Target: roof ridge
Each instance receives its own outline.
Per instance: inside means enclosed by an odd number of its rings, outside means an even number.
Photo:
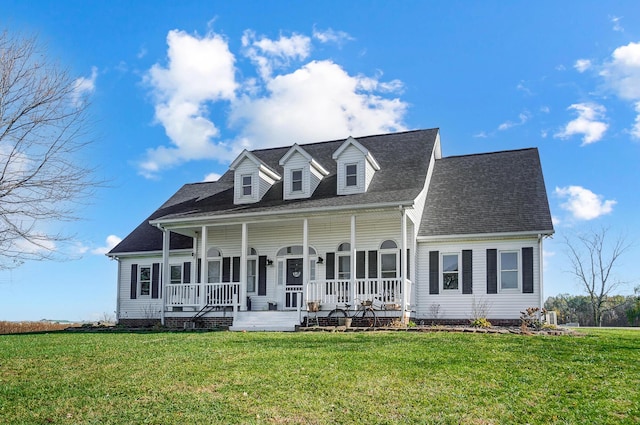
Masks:
[[[489,152],[484,152],[468,154],[458,155],[454,155],[442,157],[441,159],[447,159],[460,158],[476,156],[481,156],[498,154],[505,153],[512,153],[533,150],[537,151],[538,147],[527,147],[529,148],[509,149],[504,150]]]
[[[440,129],[436,127],[434,128],[409,130],[391,133],[382,133],[356,137],[351,135],[346,137],[332,140],[320,141],[307,143],[303,143],[295,142],[288,145],[275,146],[273,147],[254,149],[248,151],[251,152],[264,152],[271,151],[279,149],[289,149],[295,144],[301,147],[326,144],[339,142],[343,142],[350,137],[352,137],[357,140],[376,137],[387,136],[395,136],[412,133],[429,131],[436,130]]]

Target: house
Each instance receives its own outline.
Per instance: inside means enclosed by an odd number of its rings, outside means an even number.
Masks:
[[[377,315],[383,322],[396,319],[442,323],[468,322],[470,317],[483,316],[496,323],[516,323],[523,308],[543,305],[542,253],[543,239],[554,233],[538,152],[536,148],[448,157],[442,157],[438,128],[241,152],[218,181],[185,185],[107,254],[118,261],[117,320],[128,325],[157,322],[173,327],[199,326],[238,329],[291,329],[311,318],[327,324],[329,310],[366,301],[376,301]],[[307,302],[319,303],[320,312],[307,313]]]

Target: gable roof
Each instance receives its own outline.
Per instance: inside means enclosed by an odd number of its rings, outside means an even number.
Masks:
[[[229,168],[231,170],[235,170],[240,164],[243,160],[247,159],[255,164],[256,168],[257,168],[271,178],[275,180],[280,180],[281,176],[275,171],[263,162],[252,153],[244,149],[238,156],[230,165]]]
[[[349,146],[353,146],[361,152],[375,170],[377,171],[381,168],[379,164],[368,149],[351,136],[349,136],[345,142],[333,153],[332,157],[334,160],[339,158],[339,157]]]
[[[553,226],[538,151],[535,147],[528,149],[481,154],[448,157],[436,160],[418,236],[424,237],[454,235],[467,235],[516,232],[530,232],[553,233]]]
[[[302,147],[296,143],[290,148],[287,152],[279,161],[279,166],[284,166],[289,159],[294,153],[298,153],[304,157],[309,163],[313,167],[321,174],[325,176],[330,173],[320,164],[306,151]]]
[[[424,187],[430,159],[438,134],[438,129],[429,129],[363,137],[358,138],[358,144],[379,159],[380,169],[374,176],[366,193],[342,196],[337,195],[337,166],[331,155],[346,141],[344,139],[302,145],[303,149],[315,160],[324,166],[328,174],[319,184],[310,198],[283,200],[283,180],[277,181],[258,203],[234,205],[234,172],[229,168],[217,182],[186,184],[108,254],[158,250],[162,249],[162,236],[160,230],[149,224],[150,220],[174,220],[209,217],[222,217],[226,215],[261,212],[285,212],[303,209],[345,208],[386,203],[403,203],[412,202]],[[285,147],[247,151],[251,160],[256,160],[280,176],[285,172],[280,160],[292,147]],[[192,247],[191,238],[184,238],[183,244],[173,245],[173,236],[171,249],[179,247]]]

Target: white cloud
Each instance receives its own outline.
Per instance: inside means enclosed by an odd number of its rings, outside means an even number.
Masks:
[[[87,78],[85,77],[80,77],[75,80],[74,84],[74,88],[72,94],[72,101],[74,105],[78,105],[82,102],[85,97],[91,94],[95,91],[95,85],[98,73],[97,69],[94,65],[91,70],[91,76]]]
[[[313,37],[322,43],[327,43],[331,42],[340,45],[342,45],[343,42],[353,40],[353,39],[348,33],[341,31],[336,31],[331,28],[322,31],[318,30],[314,27],[313,33]]]
[[[237,86],[235,79],[235,58],[229,50],[226,40],[218,34],[208,34],[203,37],[188,34],[182,31],[172,30],[167,35],[168,53],[168,66],[164,67],[158,64],[153,65],[145,77],[145,82],[151,86],[155,102],[155,118],[164,128],[173,146],[161,146],[147,151],[146,159],[140,164],[142,174],[150,178],[162,169],[173,166],[188,160],[199,159],[229,158],[230,154],[225,146],[215,143],[211,140],[219,135],[219,130],[209,117],[208,102],[229,101],[234,99]]]
[[[256,65],[263,80],[268,80],[271,78],[273,71],[289,65],[291,60],[304,60],[309,56],[311,48],[311,41],[309,37],[297,34],[294,34],[290,37],[280,36],[279,40],[272,40],[265,37],[257,38],[255,32],[248,30],[242,35],[242,45],[246,48],[245,55]]]
[[[635,109],[638,115],[637,115],[635,119],[635,123],[630,132],[632,136],[636,139],[640,139],[640,102],[636,102],[635,107]]]
[[[579,59],[575,62],[574,67],[578,72],[582,73],[591,68],[592,64],[591,60],[587,59]]]
[[[561,208],[571,213],[573,217],[578,220],[591,220],[604,215],[611,213],[616,202],[615,200],[603,200],[603,195],[598,195],[587,189],[580,186],[568,186],[566,187],[556,187],[555,194],[566,201],[561,204]]]
[[[210,182],[217,181],[221,176],[220,174],[216,173],[210,173],[206,175],[203,181],[206,182]]]
[[[488,138],[489,136],[485,131],[481,131],[473,135],[474,138]]]
[[[622,26],[620,22],[622,18],[623,17],[618,17],[614,16],[610,18],[610,20],[613,24],[613,30],[619,32],[624,32],[624,28]]]
[[[604,65],[600,75],[604,77],[609,87],[621,98],[627,100],[640,100],[640,43],[632,43],[625,46],[618,47],[612,54],[612,59]]]
[[[541,107],[540,108],[540,112],[547,114],[550,113],[550,108],[547,106],[543,106]]]
[[[398,99],[389,99],[378,96],[374,90],[379,87],[379,81],[366,77],[350,75],[338,65],[329,61],[313,61],[291,73],[276,76],[266,84],[267,96],[260,98],[243,97],[234,103],[230,118],[231,124],[241,127],[241,137],[246,147],[269,146],[275,146],[293,142],[305,142],[344,137],[351,135],[355,136],[405,130],[402,120],[408,105]]]
[[[578,117],[565,125],[564,129],[554,134],[554,137],[565,139],[577,134],[583,135],[582,146],[597,142],[602,139],[609,125],[600,120],[604,118],[606,110],[604,106],[593,103],[580,103],[571,105],[568,109],[577,111]]]
[[[91,251],[94,254],[99,255],[103,255],[107,253],[117,245],[121,242],[121,238],[115,235],[111,235],[107,236],[105,243],[106,242],[105,246],[96,248]]]
[[[503,131],[509,129],[513,127],[522,125],[526,123],[530,117],[529,113],[525,111],[525,112],[519,114],[519,121],[515,122],[511,121],[507,121],[499,125],[498,128],[499,131]]]
[[[373,76],[351,75],[339,65],[327,60],[312,60],[304,64],[298,63],[310,58],[313,38],[298,34],[271,39],[257,36],[249,29],[242,35],[242,52],[256,68],[258,76],[243,77],[244,73],[235,73],[236,56],[230,51],[228,41],[214,32],[201,37],[175,30],[168,33],[168,62],[165,67],[157,63],[146,73],[145,82],[151,87],[155,106],[155,118],[165,129],[172,144],[149,149],[140,166],[141,174],[153,178],[163,170],[187,161],[199,159],[214,159],[220,162],[229,161],[244,148],[257,148],[287,144],[406,130],[403,120],[408,104],[389,94],[401,92],[404,86],[400,80],[383,81],[381,70]],[[212,120],[212,110],[228,107],[227,121]],[[231,130],[238,136],[233,139],[224,139],[223,130]]]

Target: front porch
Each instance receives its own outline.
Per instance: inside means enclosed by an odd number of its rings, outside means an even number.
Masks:
[[[286,285],[283,289],[283,295],[279,302],[269,303],[269,307],[256,310],[251,309],[251,295],[243,305],[240,298],[241,283],[220,283],[170,284],[166,285],[164,312],[165,320],[177,327],[181,322],[184,327],[194,326],[198,323],[211,324],[219,324],[229,326],[230,330],[271,330],[292,331],[299,325],[311,322],[326,325],[337,325],[336,320],[326,318],[330,311],[336,308],[346,309],[349,305],[352,312],[364,301],[373,301],[376,315],[386,323],[391,319],[402,319],[401,305],[405,288],[410,288],[411,282],[407,280],[403,284],[402,279],[359,279],[353,280],[312,281],[306,285]],[[308,312],[308,303],[314,303],[319,307],[318,311]]]

